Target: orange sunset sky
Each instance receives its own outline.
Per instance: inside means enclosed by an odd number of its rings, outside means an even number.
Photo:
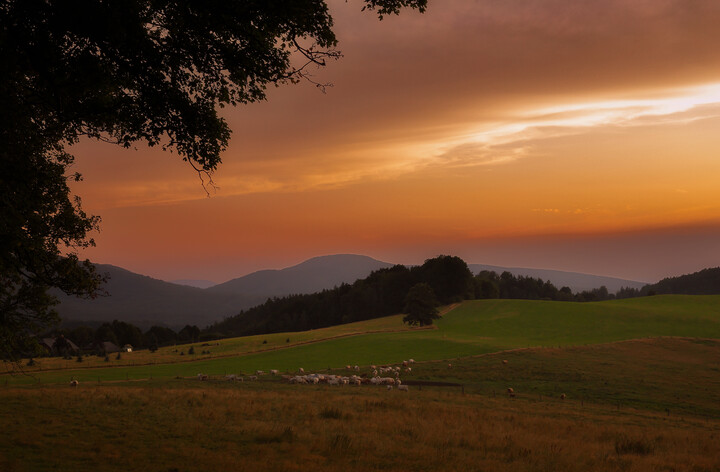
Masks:
[[[287,267],[314,256],[339,253],[365,254],[388,262],[414,264],[439,254],[458,255],[470,263],[566,270],[649,281],[720,265],[720,2],[710,0],[431,0],[426,14],[408,11],[381,21],[361,11],[360,1],[329,1],[344,58],[314,72],[316,81],[334,83],[325,94],[309,83],[270,89],[267,102],[222,110],[234,133],[214,180],[218,187],[208,199],[196,173],[175,155],[142,146],[129,150],[87,140],[75,146],[76,167],[86,180],[74,187],[86,211],[103,217],[96,247],[81,254],[96,262],[112,264],[161,279],[195,278],[221,282],[259,269]]]

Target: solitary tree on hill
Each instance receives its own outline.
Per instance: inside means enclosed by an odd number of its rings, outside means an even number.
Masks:
[[[407,313],[403,319],[403,322],[413,326],[419,325],[420,326],[432,325],[434,320],[439,318],[437,307],[439,304],[432,288],[428,283],[418,283],[411,288],[408,293],[406,298],[404,311]]]

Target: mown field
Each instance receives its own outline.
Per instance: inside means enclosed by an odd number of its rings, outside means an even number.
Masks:
[[[289,471],[293,470],[546,471],[720,471],[720,308],[720,297],[665,296],[592,304],[500,300],[467,302],[448,312],[433,330],[407,330],[396,317],[316,331],[224,340],[213,346],[194,345],[196,351],[209,350],[204,359],[189,362],[171,347],[154,354],[139,352],[123,355],[119,362],[144,364],[98,368],[89,357],[80,369],[64,369],[61,360],[40,359],[40,368],[54,369],[0,377],[0,424],[6,440],[0,442],[0,471],[89,470],[128,470],[191,471],[206,470]],[[462,386],[446,387],[410,385],[408,393],[376,386],[290,385],[278,376],[262,375],[257,381],[231,382],[224,380],[224,373],[252,373],[255,369],[308,370],[346,374],[345,364],[359,364],[362,374],[369,374],[369,363],[395,363],[413,356],[412,372],[401,374],[407,385],[418,381],[451,382]],[[195,379],[197,372],[210,374],[209,382]],[[79,387],[68,386],[70,377],[80,379]],[[512,386],[514,398],[505,392]]]

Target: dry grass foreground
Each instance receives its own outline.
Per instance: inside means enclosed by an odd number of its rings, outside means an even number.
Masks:
[[[57,470],[90,471],[150,470],[155,471],[356,471],[379,470],[442,471],[661,471],[711,472],[720,470],[720,423],[717,419],[683,418],[629,409],[617,411],[608,406],[589,405],[570,400],[541,402],[520,398],[494,398],[430,388],[405,392],[368,387],[340,388],[278,384],[238,384],[179,380],[118,386],[64,386],[0,389],[0,423],[4,439],[0,444],[0,469],[7,472]]]

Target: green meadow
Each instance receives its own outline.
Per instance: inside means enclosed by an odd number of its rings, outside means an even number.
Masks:
[[[293,372],[300,368],[311,371],[342,368],[346,365],[394,364],[409,358],[422,361],[454,359],[522,348],[583,346],[650,337],[720,338],[720,296],[691,296],[667,295],[596,303],[582,303],[518,300],[489,300],[467,301],[447,311],[433,329],[407,329],[397,316],[299,333],[282,333],[225,340],[214,343],[193,345],[196,355],[185,354],[190,345],[164,348],[156,353],[140,352],[123,354],[119,361],[113,355],[108,363],[92,357],[82,364],[71,361],[40,359],[35,369],[27,369],[25,374],[3,375],[0,380],[9,385],[66,382],[71,378],[93,382],[189,377],[201,372],[209,375],[246,374],[259,370],[277,369],[283,372]]]

